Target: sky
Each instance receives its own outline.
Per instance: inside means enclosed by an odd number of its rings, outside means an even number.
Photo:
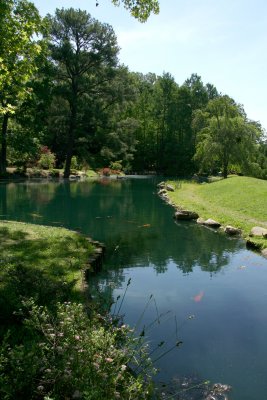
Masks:
[[[200,75],[204,84],[211,83],[216,86],[218,91],[233,97],[235,101],[243,105],[249,119],[259,121],[267,131],[267,0],[159,0],[160,6],[160,15],[151,15],[146,23],[141,23],[134,19],[122,6],[118,7],[113,6],[110,0],[98,0],[99,4],[96,8],[96,0],[32,0],[43,16],[49,13],[53,15],[56,8],[72,8],[85,10],[95,18],[112,26],[116,34],[120,50],[119,58],[121,64],[128,66],[130,71],[145,73],[152,72],[160,76],[164,72],[169,72],[180,86],[193,73]]]

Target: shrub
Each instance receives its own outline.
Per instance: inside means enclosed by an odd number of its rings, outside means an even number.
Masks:
[[[56,160],[56,159],[55,155],[51,152],[47,146],[43,146],[41,149],[41,154],[37,164],[38,164],[39,167],[45,169],[50,169],[54,168]]]
[[[110,163],[110,167],[112,170],[121,171],[122,169],[122,160],[118,160],[120,161],[115,161]]]
[[[50,176],[56,178],[60,177],[60,171],[56,169],[52,169],[50,172]]]
[[[104,168],[100,171],[104,176],[110,176],[111,172],[110,168],[106,168],[108,167]]]
[[[85,313],[81,304],[71,303],[57,304],[57,312],[54,316],[49,313],[45,307],[35,305],[32,300],[25,304],[29,317],[24,321],[28,331],[28,337],[33,337],[34,341],[18,346],[10,347],[6,339],[2,345],[0,355],[0,397],[6,400],[18,398],[37,399],[43,399],[47,396],[54,400],[70,398],[79,398],[87,400],[116,399],[148,399],[150,395],[150,385],[153,369],[147,355],[146,346],[138,339],[133,338],[127,326],[114,323],[111,318],[95,314],[89,319]],[[139,367],[143,374],[134,373]]]
[[[71,169],[73,170],[77,170],[79,169],[79,165],[78,160],[76,156],[73,156],[71,160]]]

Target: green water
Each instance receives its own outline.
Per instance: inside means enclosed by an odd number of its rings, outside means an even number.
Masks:
[[[102,272],[90,280],[92,290],[99,289],[108,302],[123,294],[130,277],[131,281],[123,303],[118,302],[116,306],[124,316],[125,321],[141,331],[144,327],[153,348],[165,340],[167,350],[178,340],[184,342],[156,363],[160,370],[158,379],[166,381],[179,376],[195,376],[199,379],[230,384],[234,387],[229,397],[233,400],[264,400],[267,395],[267,260],[260,256],[247,250],[242,240],[230,239],[223,235],[193,223],[175,223],[172,217],[174,211],[156,195],[156,179],[127,179],[114,181],[106,180],[99,182],[31,182],[0,184],[0,210],[1,218],[65,227],[78,230],[106,244],[107,254]],[[160,353],[154,352],[152,358],[157,358]]]

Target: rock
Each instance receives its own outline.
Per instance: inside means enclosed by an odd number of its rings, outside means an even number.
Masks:
[[[167,191],[171,191],[174,192],[174,190],[175,190],[173,186],[168,184],[166,187]]]
[[[260,248],[260,245],[259,244],[254,242],[253,240],[247,239],[246,242],[246,246],[248,249],[257,250],[257,252]]]
[[[187,210],[179,210],[175,212],[174,217],[175,219],[180,220],[194,220],[198,218],[199,216],[196,212]]]
[[[262,250],[261,253],[266,259],[267,257],[267,248],[266,248]]]
[[[205,220],[203,218],[199,217],[196,222],[199,224],[204,224]]]
[[[159,195],[167,194],[167,192],[165,188],[161,188],[158,192]]]
[[[69,178],[69,180],[79,180],[82,178],[78,175],[70,175]]]
[[[220,227],[221,225],[220,223],[214,220],[209,218],[210,219],[205,220],[203,223],[203,225],[215,228]]]
[[[267,238],[267,229],[261,227],[255,226],[257,227],[253,227],[250,232],[249,236],[254,236]]]
[[[161,188],[165,188],[165,182],[163,181],[161,182],[158,184],[157,183],[157,187]]]
[[[227,234],[232,236],[241,234],[241,230],[237,228],[233,227],[229,225],[228,225],[224,228],[224,232]]]

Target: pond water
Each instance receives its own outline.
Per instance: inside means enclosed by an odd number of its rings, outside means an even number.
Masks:
[[[108,302],[121,296],[116,306],[124,316],[124,320],[141,332],[144,328],[153,349],[164,340],[165,345],[152,355],[152,359],[156,359],[179,341],[183,342],[155,363],[160,370],[157,379],[164,381],[183,376],[195,376],[199,380],[231,384],[233,388],[229,398],[233,400],[259,400],[267,398],[267,260],[259,255],[247,250],[242,240],[228,238],[223,234],[189,222],[177,223],[172,219],[173,209],[162,201],[156,194],[156,179],[144,179],[105,180],[94,182],[41,182],[1,183],[0,188],[0,218],[65,227],[77,230],[105,243],[107,247],[107,255],[101,272],[90,280],[92,293],[98,289]],[[121,304],[121,299],[127,287],[127,292]]]

